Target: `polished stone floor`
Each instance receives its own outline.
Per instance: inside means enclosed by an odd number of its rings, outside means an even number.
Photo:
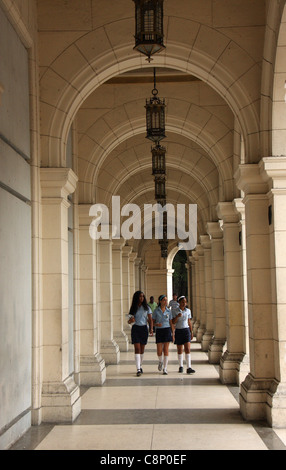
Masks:
[[[193,375],[187,375],[184,367],[184,374],[178,374],[178,368],[176,347],[171,344],[167,376],[157,370],[157,361],[155,339],[150,337],[144,356],[143,375],[136,377],[134,356],[132,344],[128,353],[121,353],[121,364],[108,366],[106,383],[101,387],[82,388],[82,413],[72,425],[55,424],[32,427],[10,450],[121,450],[183,451],[192,450],[286,450],[286,430],[273,430],[264,423],[248,423],[244,421],[239,410],[238,399],[239,387],[228,387],[220,383],[217,367],[209,364],[205,353],[201,351],[201,345],[192,341],[192,366],[197,372]]]

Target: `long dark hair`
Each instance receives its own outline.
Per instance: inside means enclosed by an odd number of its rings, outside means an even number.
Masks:
[[[145,295],[142,291],[136,291],[133,296],[132,303],[130,308],[129,315],[131,315],[135,316],[136,313],[138,309],[139,302],[139,298],[142,293],[144,295],[144,299],[142,303],[144,310],[148,311],[148,307],[147,302]]]

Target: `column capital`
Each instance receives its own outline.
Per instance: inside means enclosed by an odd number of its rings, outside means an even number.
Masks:
[[[211,243],[210,236],[208,235],[201,235],[200,237],[200,241],[201,245],[203,248],[204,249],[210,249],[211,247]]]
[[[137,257],[137,252],[131,252],[130,255],[129,260],[134,262]]]
[[[133,249],[132,247],[127,245],[128,246],[123,246],[122,248],[122,252],[123,256],[128,257],[129,257]]]
[[[227,223],[237,223],[239,220],[239,216],[235,208],[235,204],[232,202],[219,202],[217,206],[217,213],[219,218],[222,219],[224,224]]]
[[[43,198],[67,198],[67,196],[75,191],[78,178],[71,168],[40,168],[40,175],[42,194]]]
[[[92,204],[78,204],[78,209],[79,225],[82,226],[88,226],[91,224],[92,220],[92,216],[89,215],[90,208],[92,207]]]
[[[211,238],[212,239],[221,239],[223,238],[223,234],[220,223],[218,222],[208,222],[207,225],[206,230],[207,228],[207,232]]]
[[[233,204],[234,202],[235,209],[239,215],[240,216],[240,220],[243,221],[245,220],[245,205],[242,198],[236,198],[238,199],[234,199]]]
[[[243,164],[245,165],[240,165],[234,175],[234,178],[239,189],[244,192],[245,195],[254,194],[264,194],[268,192],[268,186],[266,181],[262,178],[261,174],[261,170],[258,164]]]
[[[286,159],[285,155],[280,157],[265,157],[259,162],[259,166],[262,179],[268,184],[268,190],[275,189],[286,189]]]
[[[203,256],[204,254],[204,250],[201,244],[198,244],[195,249],[197,254],[199,255],[197,256]]]
[[[141,266],[140,265],[142,261],[142,258],[136,257],[135,261],[135,265],[137,266]]]
[[[112,250],[115,251],[122,251],[122,247],[123,248],[125,243],[125,239],[121,238],[119,239],[112,239]]]

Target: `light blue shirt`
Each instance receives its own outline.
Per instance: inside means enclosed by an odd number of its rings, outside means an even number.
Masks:
[[[166,328],[170,327],[170,322],[172,319],[172,314],[170,309],[166,307],[165,312],[162,312],[161,308],[159,307],[157,307],[153,313],[152,317],[154,321],[154,323],[160,323],[163,325],[160,327],[155,326],[157,327],[155,328]]]
[[[135,322],[134,324],[138,326],[143,326],[147,325],[148,319],[148,314],[152,314],[152,311],[150,307],[148,305],[148,310],[145,310],[143,306],[140,306],[137,311],[135,317]]]
[[[187,328],[189,327],[188,320],[192,318],[192,315],[190,309],[186,308],[183,311],[178,307],[174,309],[172,309],[172,318],[176,318],[177,315],[181,313],[183,317],[179,317],[179,318],[176,324],[174,325],[176,329],[182,329]]]

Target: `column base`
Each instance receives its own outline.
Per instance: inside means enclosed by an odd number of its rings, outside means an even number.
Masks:
[[[124,328],[124,333],[127,337],[130,344],[132,343],[131,337],[131,333],[132,327],[133,326],[127,325],[128,326]]]
[[[121,352],[128,352],[129,348],[129,340],[125,332],[124,331],[120,331],[118,332],[114,332],[113,336],[115,341],[118,345]]]
[[[213,338],[209,347],[208,353],[209,363],[212,364],[219,364],[223,353],[223,349],[225,344],[226,339],[221,339]]]
[[[202,338],[206,330],[205,326],[204,325],[200,325],[200,326],[197,331],[196,338],[198,343],[201,343],[202,342]]]
[[[280,384],[274,379],[256,379],[249,373],[245,380],[241,385],[240,398],[240,408],[243,418],[247,421],[262,420],[266,419],[269,425],[274,428],[285,428],[286,424],[286,384]]]
[[[219,368],[220,379],[223,384],[234,384],[239,385],[238,378],[238,373],[245,353],[232,353],[227,350],[223,355],[220,360],[220,370]]]
[[[197,332],[199,328],[200,324],[200,322],[201,321],[197,320],[194,322],[193,329],[193,334],[195,338],[197,336]]]
[[[267,420],[271,427],[276,428],[286,428],[286,383],[279,383],[275,380],[273,380],[269,395],[267,397],[267,409],[266,407]]]
[[[212,340],[214,332],[210,330],[206,330],[202,338],[201,345],[202,351],[207,352],[209,349],[210,344]]]
[[[68,423],[72,423],[77,418],[81,411],[81,405],[80,390],[78,385],[76,385],[72,377],[69,377],[62,382],[52,382],[43,384],[42,393],[42,421],[45,423],[57,423],[61,422]]]
[[[237,374],[237,383],[240,384],[245,380],[247,376],[250,372],[250,366],[249,357],[246,353],[240,365],[240,367]]]
[[[104,341],[101,343],[100,352],[102,355],[107,365],[115,364],[119,364],[120,360],[120,352],[118,344],[116,343],[114,339],[108,341]]]
[[[101,385],[105,382],[106,378],[106,369],[105,362],[99,353],[92,356],[81,356],[80,361],[80,371],[79,375],[80,381],[80,385],[91,386],[97,386]]]

